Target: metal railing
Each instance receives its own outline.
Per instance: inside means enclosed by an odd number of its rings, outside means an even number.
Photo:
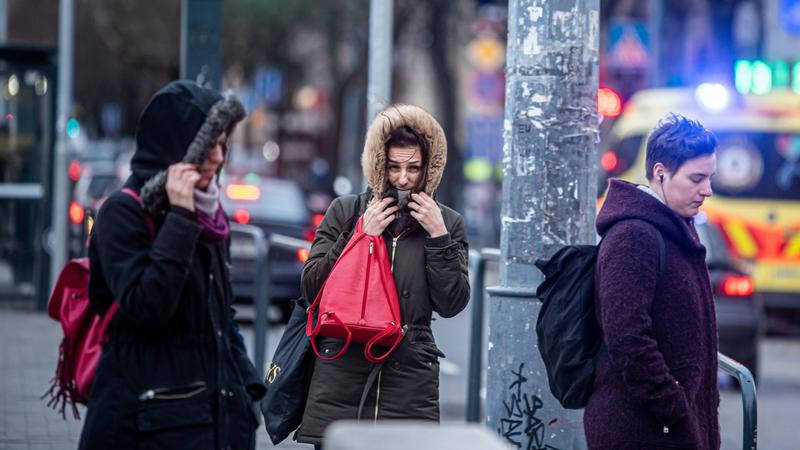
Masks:
[[[481,405],[480,392],[482,382],[484,327],[484,298],[486,265],[488,261],[499,261],[501,253],[499,249],[491,248],[485,248],[480,251],[470,250],[470,261],[472,276],[471,306],[472,310],[471,320],[471,340],[469,360],[467,403],[466,418],[467,422],[480,422],[480,409]],[[718,353],[718,366],[725,372],[737,379],[741,391],[743,406],[743,449],[752,450],[757,449],[757,402],[755,384],[752,374],[747,368],[722,353]]]
[[[727,356],[718,352],[718,364],[721,369],[728,374],[736,378],[739,384],[742,397],[743,407],[743,449],[754,450],[757,448],[757,402],[755,382],[751,373],[746,367]]]
[[[310,249],[311,245],[308,241],[287,236],[273,233],[266,238],[262,229],[256,226],[231,223],[231,232],[249,236],[252,240],[255,249],[253,302],[256,313],[254,324],[254,330],[253,347],[255,356],[254,363],[260,380],[264,378],[265,372],[265,356],[267,345],[268,317],[268,309],[272,301],[272,285],[270,269],[271,250],[276,248],[294,251],[302,249]]]

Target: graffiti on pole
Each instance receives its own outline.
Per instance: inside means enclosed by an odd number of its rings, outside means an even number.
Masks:
[[[532,450],[560,450],[555,447],[544,444],[545,423],[537,416],[537,412],[542,408],[543,404],[540,396],[523,391],[523,385],[529,380],[523,375],[524,363],[520,363],[518,372],[512,370],[513,381],[508,388],[510,396],[503,402],[505,415],[500,421],[500,428],[498,432],[503,438],[519,449]]]

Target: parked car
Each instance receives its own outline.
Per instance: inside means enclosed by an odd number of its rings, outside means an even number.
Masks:
[[[759,364],[759,344],[765,330],[765,318],[763,307],[757,297],[753,295],[754,284],[747,267],[740,261],[732,257],[721,233],[715,224],[708,222],[696,226],[701,241],[707,249],[706,260],[714,295],[719,339],[719,351],[741,363],[749,369],[756,380],[758,376]]]
[[[313,240],[315,228],[300,186],[295,181],[275,178],[257,177],[251,175],[247,177],[223,177],[221,198],[223,207],[233,222],[257,226],[262,229],[266,238],[275,233],[309,241]],[[290,300],[300,296],[300,278],[303,265],[308,255],[307,251],[290,251],[276,248],[271,250],[269,267],[271,280],[271,296],[276,305],[280,307],[285,316],[290,310]],[[252,239],[234,232],[231,237],[232,282],[235,299],[240,303],[252,303],[254,294],[255,278],[254,267],[256,252]]]

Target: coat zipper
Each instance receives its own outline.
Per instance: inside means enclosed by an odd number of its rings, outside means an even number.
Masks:
[[[206,390],[207,386],[205,382],[195,382],[183,388],[168,388],[164,387],[151,389],[144,392],[138,397],[140,401],[152,400],[156,399],[161,400],[176,400],[190,398]]]
[[[378,418],[381,387],[382,369],[380,369],[378,376],[377,392],[376,397],[374,417],[374,421],[377,422]],[[391,270],[392,273],[394,273],[394,266],[397,244],[398,240],[406,234],[409,230],[406,230],[396,237],[392,236]],[[370,253],[372,253],[372,243],[370,246]],[[362,315],[363,318],[363,312]]]
[[[408,232],[408,230],[406,230],[396,237],[392,236],[392,245],[391,266],[391,270],[393,274],[394,263],[395,261],[395,254],[398,240]]]
[[[361,319],[365,319],[366,302],[368,290],[369,285],[368,287],[371,266],[371,262],[374,248],[374,243],[370,240],[369,247],[369,251],[366,272],[365,283],[362,301]]]

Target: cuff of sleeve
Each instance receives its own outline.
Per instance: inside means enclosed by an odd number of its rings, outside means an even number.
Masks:
[[[428,237],[425,245],[429,247],[433,247],[442,248],[448,246],[451,242],[451,237],[449,233],[444,234],[444,235],[433,238]]]
[[[197,217],[196,212],[187,209],[181,206],[171,205],[169,211],[181,217],[191,221],[196,222]]]
[[[245,388],[247,392],[250,396],[252,401],[258,401],[262,399],[266,395],[267,389],[265,385],[260,382],[256,381],[246,383]]]

